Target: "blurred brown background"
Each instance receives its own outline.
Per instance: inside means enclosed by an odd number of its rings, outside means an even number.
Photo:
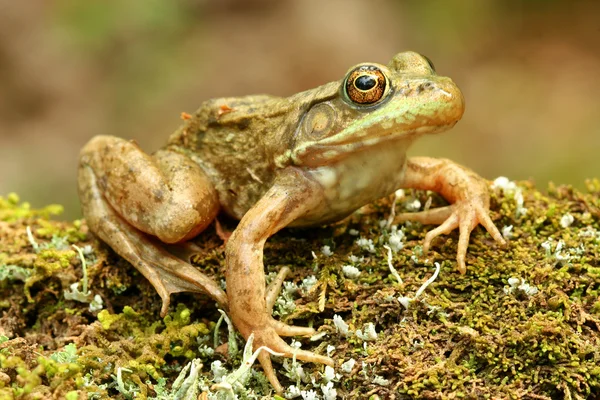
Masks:
[[[257,93],[289,95],[342,77],[349,66],[366,60],[386,63],[396,52],[411,49],[426,55],[435,63],[438,73],[452,77],[465,93],[468,108],[463,120],[451,132],[422,139],[410,152],[414,155],[444,156],[465,164],[491,180],[501,174],[514,179],[534,178],[543,189],[549,180],[581,186],[585,177],[600,177],[600,1],[502,1],[284,0],[162,0],[0,0],[0,196],[14,190],[37,207],[49,203],[64,203],[69,218],[80,216],[75,184],[78,151],[93,135],[110,134],[137,140],[148,152],[157,149],[180,123],[180,112],[192,112],[206,98]]]

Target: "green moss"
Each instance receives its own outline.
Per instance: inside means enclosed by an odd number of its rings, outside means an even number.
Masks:
[[[390,274],[385,246],[392,233],[378,222],[388,218],[391,198],[367,206],[337,226],[307,230],[284,230],[267,242],[264,262],[269,273],[288,265],[293,271],[287,282],[296,284],[295,309],[286,306],[281,318],[287,323],[314,327],[327,334],[321,341],[302,340],[302,348],[323,354],[330,345],[342,379],[334,384],[340,398],[385,398],[406,396],[416,398],[519,398],[523,396],[589,398],[600,395],[600,209],[600,180],[587,181],[588,193],[551,185],[545,195],[526,182],[520,184],[524,201],[519,207],[514,193],[495,193],[492,199],[492,217],[500,228],[513,225],[509,247],[500,249],[480,227],[474,230],[467,255],[468,272],[463,276],[456,271],[457,232],[436,239],[429,254],[422,254],[422,240],[430,227],[414,223],[402,225],[403,246],[390,260],[403,280],[401,284]],[[158,315],[160,300],[150,285],[128,265],[96,242],[89,241],[84,221],[69,223],[47,220],[49,209],[34,210],[14,196],[0,200],[0,218],[13,233],[0,236],[0,294],[7,331],[0,331],[0,371],[12,378],[7,386],[0,377],[0,399],[27,394],[63,398],[88,395],[94,398],[125,398],[117,383],[117,369],[122,368],[122,384],[144,399],[166,394],[183,367],[193,359],[203,360],[199,378],[207,388],[211,385],[210,363],[218,359],[229,372],[238,369],[241,355],[229,360],[225,349],[213,350],[213,331],[220,314],[204,296],[189,294],[174,295],[172,311],[162,320]],[[65,301],[61,291],[82,277],[80,262],[68,245],[93,246],[94,260],[88,259],[90,290],[101,295],[108,309],[93,313],[86,304]],[[209,229],[195,241],[203,250],[193,258],[195,265],[219,279],[223,279],[224,254],[221,240]],[[366,342],[353,334],[347,337],[337,334],[332,316],[340,315],[354,332],[373,322],[378,339]],[[412,296],[433,273],[435,261],[442,267],[438,278],[406,310],[397,299]],[[290,378],[293,367],[274,362],[283,385],[299,384],[306,390],[312,386]],[[52,342],[46,349],[18,338],[52,332]],[[316,380],[319,394],[324,367],[304,363],[304,373]],[[343,276],[342,265],[356,266],[362,274],[354,280]],[[372,240],[375,253],[356,245],[358,237]],[[260,378],[251,379],[247,386],[267,395]],[[340,364],[354,357],[356,363],[351,373],[341,372]],[[35,250],[24,232],[29,225],[39,246]],[[225,326],[215,335],[220,343],[228,340]],[[312,274],[318,278],[312,286],[300,283]],[[415,193],[423,205],[431,194],[419,192]],[[328,244],[334,254],[325,257],[320,248]],[[568,227],[562,219],[568,213],[575,219]],[[433,207],[445,204],[439,197],[433,196]]]
[[[11,193],[5,198],[0,195],[0,221],[11,222],[35,217],[46,218],[46,219],[54,215],[60,215],[63,211],[63,206],[55,204],[47,206],[41,209],[32,209],[28,202],[20,202],[19,196],[15,193]]]

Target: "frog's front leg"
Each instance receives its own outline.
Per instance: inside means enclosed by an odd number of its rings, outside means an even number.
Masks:
[[[96,136],[81,150],[78,177],[79,194],[84,215],[91,230],[119,254],[126,259],[150,281],[162,299],[161,316],[167,313],[170,293],[185,291],[206,293],[226,309],[227,303],[226,295],[217,283],[189,264],[167,252],[160,243],[175,243],[186,240],[196,235],[214,219],[219,208],[216,192],[199,166],[183,155],[171,150],[162,150],[151,156],[145,153],[134,143],[112,136]]]
[[[295,356],[301,360],[333,365],[331,358],[292,348],[279,336],[310,335],[315,331],[311,328],[290,326],[272,318],[271,313],[272,301],[268,301],[266,297],[271,297],[265,289],[265,278],[263,262],[263,249],[267,238],[299,217],[318,206],[322,200],[321,188],[298,171],[289,167],[284,176],[278,178],[276,183],[253,208],[247,212],[230,238],[226,245],[227,268],[227,292],[231,317],[235,326],[246,339],[254,332],[254,347],[265,346],[276,352],[282,353],[287,357]],[[271,364],[268,352],[262,352],[259,356],[259,360],[270,382],[278,392],[282,390]]]
[[[401,187],[435,191],[439,193],[452,204],[449,206],[417,213],[406,213],[396,216],[396,222],[411,220],[420,222],[424,224],[439,224],[439,226],[427,233],[424,243],[424,252],[428,250],[433,239],[442,234],[447,234],[458,227],[459,237],[457,256],[458,268],[461,273],[466,273],[465,259],[471,231],[479,224],[483,225],[493,238],[502,245],[507,244],[489,216],[489,207],[490,199],[488,182],[472,171],[447,159],[437,159],[425,157],[415,157],[408,159],[404,177]]]

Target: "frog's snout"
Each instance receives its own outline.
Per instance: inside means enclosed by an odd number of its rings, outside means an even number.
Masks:
[[[456,84],[449,78],[445,78],[434,82],[428,82],[429,86],[428,89],[435,98],[440,107],[440,110],[444,110],[444,113],[447,119],[456,122],[461,119],[465,109],[465,102],[463,94]]]

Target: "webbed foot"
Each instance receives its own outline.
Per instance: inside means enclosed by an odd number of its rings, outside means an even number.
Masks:
[[[277,321],[270,317],[273,306],[281,289],[285,277],[290,269],[284,266],[280,271],[275,279],[271,282],[266,291],[267,312],[269,316],[267,320],[266,326],[257,327],[252,331],[254,334],[254,348],[265,346],[277,353],[281,353],[286,357],[293,357],[303,361],[319,363],[331,366],[335,365],[332,358],[307,351],[293,348],[280,338],[283,336],[311,336],[316,332],[313,328],[293,326]],[[267,352],[261,352],[258,358],[266,376],[272,385],[278,393],[283,392],[283,388],[279,382],[271,362],[271,355]]]
[[[495,241],[504,246],[506,242],[489,216],[490,197],[489,192],[489,182],[472,171],[449,160],[424,157],[416,157],[408,159],[404,180],[404,187],[436,191],[452,204],[448,206],[416,213],[402,213],[395,218],[395,222],[408,221],[416,221],[426,224],[439,224],[439,226],[426,234],[423,249],[427,253],[433,239],[440,235],[450,233],[453,229],[459,228],[459,237],[457,253],[457,261],[459,272],[466,273],[465,259],[471,232],[479,224],[483,225]]]
[[[489,209],[477,199],[470,199],[461,201],[449,206],[416,213],[404,213],[397,215],[396,222],[409,221],[416,221],[425,224],[438,224],[440,225],[427,233],[424,240],[423,249],[425,253],[429,250],[433,239],[443,234],[448,234],[458,227],[459,230],[459,238],[457,252],[457,259],[458,269],[463,275],[466,271],[466,264],[465,260],[471,233],[476,226],[480,224],[489,232],[493,239],[501,245],[505,246],[506,242],[497,228],[489,216]]]

